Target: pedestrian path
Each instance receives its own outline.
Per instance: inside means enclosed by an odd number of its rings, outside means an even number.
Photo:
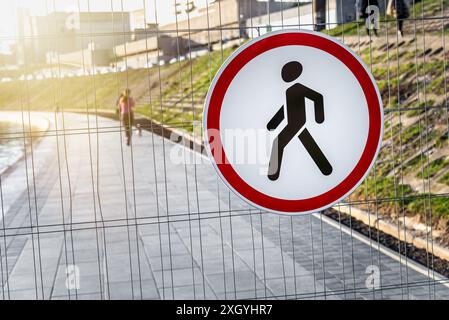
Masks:
[[[378,244],[351,234],[348,230],[317,215],[294,217],[272,215],[251,207],[231,193],[219,180],[205,157],[144,130],[142,136],[134,135],[132,148],[127,147],[118,122],[90,115],[45,113],[51,124],[48,132],[26,157],[1,178],[0,253],[0,299],[236,299],[247,298],[312,299],[449,298],[449,291],[444,282],[435,282],[431,272],[394,253],[379,249]],[[376,289],[376,279],[380,279],[380,289]]]

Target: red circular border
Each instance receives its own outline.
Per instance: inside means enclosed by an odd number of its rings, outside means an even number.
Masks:
[[[239,71],[251,60],[257,56],[269,50],[288,45],[296,45],[307,46],[322,50],[334,56],[347,66],[357,79],[364,93],[367,102],[369,114],[369,130],[367,142],[361,157],[354,169],[342,182],[332,189],[318,196],[306,199],[296,200],[281,199],[269,196],[260,192],[249,185],[239,176],[227,159],[222,143],[220,135],[218,135],[218,141],[213,141],[214,145],[220,147],[215,150],[223,150],[218,154],[214,154],[214,150],[210,150],[217,166],[222,175],[235,190],[250,201],[264,208],[284,212],[304,212],[318,209],[335,202],[350,191],[364,176],[369,169],[376,154],[381,137],[381,111],[378,94],[371,78],[365,68],[352,53],[342,46],[324,37],[309,33],[295,32],[275,34],[264,38],[250,45],[235,56],[223,70],[216,81],[207,106],[206,124],[207,130],[213,129],[220,130],[220,114],[223,99],[231,82]]]

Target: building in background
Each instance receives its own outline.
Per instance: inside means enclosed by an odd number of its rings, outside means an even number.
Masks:
[[[107,66],[121,64],[137,67],[142,67],[162,61],[167,62],[178,56],[185,56],[188,52],[200,50],[215,50],[223,45],[228,46],[236,45],[243,38],[259,36],[267,32],[287,28],[319,29],[323,27],[332,28],[340,24],[356,20],[358,12],[355,0],[206,0],[176,1],[173,6],[173,18],[164,24],[147,23],[148,13],[143,8],[129,12],[53,12],[45,16],[32,16],[24,9],[19,10],[18,19],[19,23],[17,44],[15,50],[19,64],[29,63],[42,64],[48,63],[65,65],[73,67]],[[385,0],[379,0],[381,13],[385,11]]]
[[[177,12],[178,17],[177,22],[163,25],[160,26],[160,30],[166,33],[177,33],[178,35],[191,40],[193,46],[199,46],[210,45],[222,41],[227,41],[241,37],[246,37],[248,33],[246,21],[252,18],[271,12],[279,12],[286,9],[298,6],[303,0],[285,0],[281,1],[269,0],[265,1],[255,0],[248,0],[244,1],[234,0],[218,0],[207,2],[209,6],[195,6],[196,2],[192,0],[193,6],[184,7],[184,11],[179,8]]]
[[[270,31],[279,30],[285,28],[297,28],[313,30],[331,29],[341,24],[351,22],[357,20],[359,12],[356,4],[358,0],[316,0],[304,2],[299,6],[281,11],[273,12],[255,17],[246,21],[247,29],[253,31],[248,35],[255,37]],[[386,9],[385,0],[379,0],[379,13],[385,13]]]
[[[135,67],[142,67],[162,61],[167,62],[179,56],[185,56],[190,52],[206,49],[213,50],[226,46],[237,45],[242,38],[259,36],[267,32],[288,28],[318,29],[317,26],[332,28],[340,24],[357,20],[356,0],[324,0],[325,6],[321,6],[322,13],[320,19],[316,20],[316,3],[321,0],[270,1],[249,0],[245,1],[231,0],[202,1],[177,2],[173,8],[176,18],[174,22],[158,25],[145,25],[145,16],[143,10],[133,11],[133,40],[115,47],[115,58],[119,64]],[[385,1],[380,0],[380,11],[385,12]]]
[[[236,40],[247,36],[246,21],[251,18],[268,12],[278,12],[284,9],[298,6],[298,0],[270,1],[250,0],[245,1],[235,0],[214,0],[205,1],[197,1],[177,2],[173,7],[173,14],[176,18],[173,22],[157,26],[149,24],[145,25],[144,12],[139,10],[131,13],[133,29],[133,41],[116,46],[114,50],[118,65],[132,67],[142,67],[162,61],[167,62],[177,57],[186,55],[191,51],[216,48],[215,44]]]
[[[167,63],[171,60],[187,54],[188,50],[188,45],[187,40],[181,37],[174,37],[163,34],[155,35],[155,34],[146,38],[119,45],[114,48],[114,60],[112,64],[116,65],[120,68],[145,68],[155,64]]]
[[[78,56],[72,54],[83,52],[84,50],[95,51],[98,55],[103,57],[112,56],[112,48],[116,45],[124,43],[131,39],[130,30],[130,14],[127,12],[53,12],[44,16],[36,16],[30,15],[25,9],[20,9],[18,15],[18,29],[17,58],[18,64],[31,63],[44,63],[48,62],[49,58],[57,56],[62,57],[68,54],[72,56]],[[83,61],[78,61],[79,65]]]
[[[131,30],[142,29],[146,28],[146,20],[145,11],[142,7],[141,9],[135,10],[130,12],[130,26]]]

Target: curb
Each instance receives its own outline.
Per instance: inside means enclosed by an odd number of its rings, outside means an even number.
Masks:
[[[139,114],[135,114],[134,120],[135,126],[146,130],[154,133],[176,143],[180,144],[193,150],[202,153],[206,150],[202,142],[202,138],[196,138],[188,133],[184,131],[171,127],[164,125],[160,122],[155,120],[152,120]],[[92,112],[88,112],[81,110],[64,110],[65,113],[79,113],[86,114],[103,117],[111,119],[118,121],[120,120],[118,114],[112,111],[108,110],[101,110],[99,109]]]
[[[384,217],[380,217],[373,214],[347,204],[340,204],[331,208],[340,211],[362,222],[366,225],[375,229],[377,229],[400,240],[413,245],[418,248],[423,249],[442,259],[449,261],[449,249],[437,244],[434,239],[433,240],[429,234],[429,239],[426,239],[418,235],[417,232],[409,228],[386,221]]]

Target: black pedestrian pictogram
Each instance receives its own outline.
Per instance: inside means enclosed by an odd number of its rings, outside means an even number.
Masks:
[[[295,83],[286,90],[286,106],[287,124],[279,134],[278,137],[274,140],[269,164],[268,178],[273,181],[279,178],[283,154],[286,146],[296,135],[302,143],[317,166],[324,175],[331,175],[333,168],[311,135],[307,128],[303,128],[306,122],[306,118],[305,99],[308,98],[314,102],[315,114],[315,121],[318,123],[324,123],[324,100],[321,94],[299,83]],[[302,73],[303,68],[300,62],[292,61],[284,65],[282,69],[282,79],[286,82],[291,82],[297,79]],[[276,129],[285,118],[284,106],[281,107],[267,124],[267,129],[271,131]]]

